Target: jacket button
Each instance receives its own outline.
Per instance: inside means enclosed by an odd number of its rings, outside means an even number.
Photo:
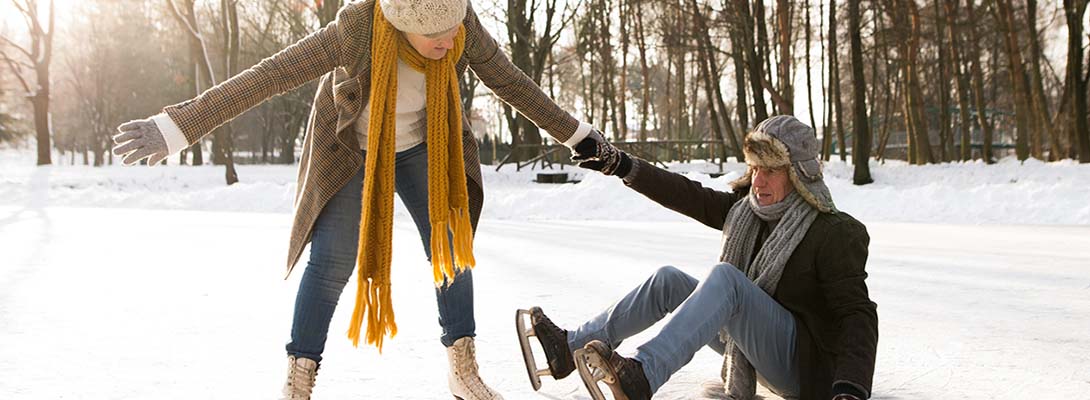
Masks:
[[[350,93],[346,94],[346,99],[349,101],[355,101],[356,99],[356,95],[353,91],[353,93]]]
[[[336,143],[331,143],[328,147],[329,151],[333,152],[337,151],[339,146],[338,147]]]

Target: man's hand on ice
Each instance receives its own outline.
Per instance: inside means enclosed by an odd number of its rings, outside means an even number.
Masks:
[[[169,155],[168,147],[165,139],[155,123],[150,119],[128,121],[118,127],[119,134],[112,137],[115,144],[112,151],[114,155],[124,156],[123,161],[124,165],[132,165],[147,157],[149,166],[157,164]]]

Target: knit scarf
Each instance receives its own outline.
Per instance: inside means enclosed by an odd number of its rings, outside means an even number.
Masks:
[[[358,262],[358,292],[348,335],[354,346],[358,346],[365,314],[367,324],[365,340],[381,351],[385,337],[396,335],[397,329],[392,305],[390,276],[395,162],[396,104],[398,90],[397,67],[398,57],[415,70],[425,73],[428,157],[428,190],[431,231],[430,241],[434,281],[437,287],[453,281],[456,273],[475,265],[472,250],[473,233],[470,221],[462,141],[462,114],[455,63],[462,56],[465,40],[465,29],[460,25],[453,46],[441,60],[431,60],[420,55],[384,16],[381,7],[374,6],[371,57],[370,115],[365,168],[368,173],[363,185]]]
[[[792,192],[780,202],[767,206],[759,206],[752,191],[745,201],[737,201],[729,212],[724,229],[724,245],[720,260],[735,266],[745,273],[747,277],[770,296],[774,294],[788,259],[805,236],[809,228],[819,213],[796,192]],[[736,400],[748,400],[754,398],[756,391],[756,371],[733,340],[724,331],[720,335],[726,346],[722,377],[726,381],[728,398]],[[755,257],[751,257],[759,235],[761,224],[779,220]]]

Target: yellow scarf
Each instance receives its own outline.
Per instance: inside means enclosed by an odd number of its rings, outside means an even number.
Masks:
[[[455,63],[461,57],[465,40],[465,28],[459,25],[453,48],[440,60],[431,60],[421,56],[389,22],[377,4],[374,8],[374,18],[371,55],[370,113],[363,193],[358,262],[358,292],[348,336],[357,347],[365,312],[367,319],[366,342],[374,345],[381,351],[384,339],[388,334],[392,338],[397,332],[391,300],[390,274],[394,184],[397,83],[397,61],[399,57],[411,67],[425,74],[427,127],[429,213],[432,230],[430,239],[434,282],[438,288],[446,282],[453,282],[456,273],[475,265],[472,250],[473,233],[470,221],[462,141],[462,113]]]

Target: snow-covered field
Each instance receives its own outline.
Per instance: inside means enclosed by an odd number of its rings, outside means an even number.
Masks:
[[[225,188],[220,167],[33,167],[32,157],[0,150],[0,369],[0,397],[19,399],[276,399],[285,371],[284,354],[298,274],[282,280],[294,185],[295,167],[239,166],[240,184]],[[872,237],[868,284],[879,307],[880,332],[875,399],[1090,399],[1090,165],[1005,161],[997,165],[965,164],[913,167],[897,163],[873,166],[876,185],[850,186],[851,168],[835,161],[826,171],[838,207],[865,221]],[[561,325],[572,326],[607,305],[662,265],[673,265],[702,278],[718,254],[719,233],[655,205],[611,178],[576,172],[584,182],[574,185],[532,184],[535,171],[498,172],[485,165],[486,208],[477,239],[476,304],[479,354],[483,376],[509,399],[588,399],[576,377],[557,382],[546,377],[543,392],[533,393],[525,377],[512,322],[515,308],[542,305]],[[447,399],[445,351],[439,342],[430,274],[412,224],[399,203],[395,225],[394,276],[399,332],[380,356],[373,348],[353,348],[344,336],[351,308],[338,309],[315,394],[317,399]],[[721,358],[704,350],[656,395],[658,399],[698,398],[700,382],[718,377]],[[720,188],[742,170],[739,165],[726,165],[727,176],[714,179],[694,171],[689,177]],[[674,165],[675,170],[716,171],[714,164]],[[622,346],[629,351],[653,333],[654,329]],[[349,304],[355,289],[349,287],[341,304]]]

